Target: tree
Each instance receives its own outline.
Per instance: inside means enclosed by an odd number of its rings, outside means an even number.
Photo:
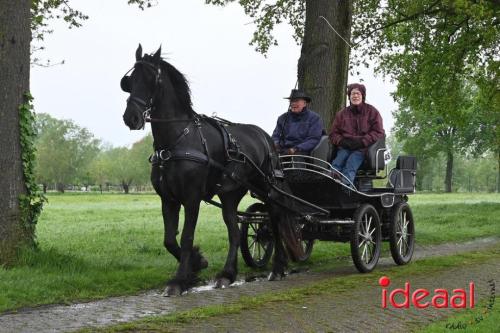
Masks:
[[[14,263],[18,249],[26,245],[35,245],[34,226],[41,208],[42,200],[37,196],[32,173],[33,167],[33,135],[29,88],[30,58],[30,48],[32,37],[32,33],[43,21],[44,15],[38,16],[40,12],[57,7],[67,2],[63,0],[21,0],[17,1],[0,1],[0,82],[0,92],[2,99],[0,106],[0,143],[1,149],[0,166],[2,173],[0,180],[0,254],[0,265]],[[33,37],[42,37],[41,33]],[[66,9],[65,19],[68,13]]]
[[[73,181],[80,179],[85,179],[89,164],[95,157],[99,151],[99,140],[94,138],[92,134],[86,128],[81,128],[73,122],[68,120],[59,120],[52,117],[47,114],[39,114],[36,119],[40,119],[39,132],[39,137],[37,141],[37,158],[38,162],[37,177],[41,183],[53,182],[57,184],[57,188],[60,192],[64,192],[65,185]]]
[[[416,138],[423,135],[425,144],[432,146],[428,151],[436,154],[440,151],[447,155],[446,181],[446,191],[451,191],[454,153],[463,150],[466,141],[467,127],[471,122],[473,114],[469,112],[473,101],[474,88],[483,80],[487,80],[489,84],[498,87],[498,62],[500,31],[499,7],[497,1],[443,0],[411,0],[382,2],[377,0],[356,2],[356,16],[353,35],[358,40],[356,53],[368,55],[364,60],[377,60],[378,70],[398,81],[398,87],[395,96],[401,107],[397,119],[400,136],[409,136],[422,142],[422,138]],[[482,118],[490,127],[495,118]]]
[[[256,28],[251,44],[256,45],[256,51],[266,54],[270,46],[279,44],[272,34],[275,25],[285,20],[294,28],[294,39],[302,45],[297,67],[298,87],[308,92],[312,98],[312,108],[320,114],[326,126],[331,126],[335,113],[345,106],[347,77],[348,77],[352,10],[352,0],[339,1],[319,0],[278,0],[271,3],[260,0],[237,1],[243,8],[246,14],[255,19]],[[223,6],[236,0],[206,0],[206,3]]]
[[[21,222],[24,208],[20,203],[20,196],[28,194],[23,171],[22,155],[20,137],[20,106],[27,103],[26,94],[29,89],[30,47],[31,34],[30,27],[30,10],[31,0],[19,0],[17,1],[0,1],[0,95],[2,99],[0,106],[0,167],[2,171],[0,182],[0,265],[11,264],[15,259],[17,249],[24,245],[33,243],[33,236],[25,230]]]
[[[40,211],[42,202],[36,193],[33,179],[32,116],[29,104],[30,50],[32,39],[43,40],[45,22],[52,18],[61,18],[68,22],[70,27],[79,26],[79,21],[87,18],[84,14],[70,7],[67,0],[16,0],[16,1],[0,1],[0,82],[0,91],[2,98],[0,105],[0,141],[1,149],[0,166],[3,172],[0,184],[0,265],[13,263],[18,249],[26,244],[31,245],[35,244],[34,224]],[[128,3],[138,3],[141,8],[140,0],[128,0]]]
[[[476,75],[476,86],[470,120],[470,126],[465,138],[466,144],[472,147],[471,151],[473,156],[479,156],[486,151],[491,151],[492,155],[496,157],[497,176],[496,191],[500,194],[500,85],[498,77],[500,62],[491,63],[483,75]]]
[[[103,185],[111,183],[120,184],[127,195],[130,191],[130,187],[133,183],[138,186],[145,185],[150,183],[150,175],[151,169],[149,161],[149,157],[152,153],[153,141],[152,135],[149,134],[131,146],[130,150],[126,147],[108,148],[104,149],[93,159],[89,168],[92,179],[100,188],[101,192]]]
[[[130,157],[133,162],[134,167],[136,175],[135,181],[137,185],[142,185],[149,184],[150,182],[151,166],[149,162],[149,157],[153,151],[153,138],[151,133],[140,140],[133,144],[130,150]]]
[[[129,194],[130,187],[133,183],[137,181],[139,172],[140,172],[137,167],[137,162],[132,156],[131,152],[128,148],[124,147],[117,147],[119,148],[114,148],[106,152],[106,158],[108,162],[107,166],[110,168],[111,172],[110,180],[114,183],[117,183],[121,185],[125,194]]]
[[[498,191],[497,184],[498,176],[496,166],[496,160],[493,150],[483,154],[477,154],[467,151],[463,154],[457,153],[454,158],[453,179],[453,191],[460,192],[473,192],[478,191],[485,192],[491,192]],[[444,182],[447,159],[444,153],[440,152],[431,155],[424,152],[418,160],[417,171],[416,186],[418,191],[444,191]],[[404,141],[399,141],[395,135],[390,135],[386,141],[393,158],[389,165],[389,170],[395,166],[395,158],[400,155],[409,154],[404,149]]]
[[[439,152],[443,152],[447,158],[445,182],[445,192],[452,192],[452,179],[453,165],[455,153],[466,153],[467,147],[463,145],[464,135],[470,125],[467,121],[469,111],[471,107],[471,100],[461,82],[455,81],[442,84],[448,88],[445,95],[441,90],[429,92],[425,97],[419,94],[403,96],[396,94],[395,97],[399,104],[399,109],[394,115],[396,120],[395,127],[396,136],[401,140],[405,140],[404,149],[424,159],[435,156]],[[400,84],[399,89],[405,84]]]
[[[111,166],[112,162],[108,159],[108,153],[113,147],[103,147],[98,154],[90,163],[89,167],[89,171],[93,184],[98,185],[101,193],[102,194],[103,189],[103,185],[110,183],[112,176]]]

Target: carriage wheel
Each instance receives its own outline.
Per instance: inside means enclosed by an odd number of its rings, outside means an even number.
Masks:
[[[314,242],[314,240],[302,240],[301,243],[303,249],[304,255],[299,258],[298,259],[297,261],[301,262],[305,261],[309,259],[312,253]]]
[[[266,266],[272,256],[274,245],[268,217],[264,217],[259,222],[251,223],[242,223],[240,235],[240,244],[242,256],[248,267],[261,268]],[[267,213],[265,205],[261,203],[254,203],[246,209],[246,212],[251,213]]]
[[[378,262],[381,250],[381,229],[379,216],[375,208],[369,204],[363,204],[354,212],[354,224],[352,228],[350,241],[352,258],[357,269],[362,273],[370,272],[374,269]]]
[[[312,253],[314,242],[314,240],[305,240],[301,238],[300,243],[302,248],[303,255],[297,258],[292,258],[293,261],[298,262],[303,262],[309,259]],[[296,222],[296,226],[295,226],[297,233],[301,237],[302,237],[302,232],[303,224]]]
[[[405,202],[397,204],[394,208],[393,212],[390,230],[390,248],[392,257],[396,264],[403,265],[410,262],[414,251],[415,239],[415,231],[414,222],[410,206]]]

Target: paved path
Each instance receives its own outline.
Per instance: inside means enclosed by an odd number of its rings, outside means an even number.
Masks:
[[[268,303],[258,309],[245,310],[238,314],[218,316],[185,324],[169,324],[168,332],[229,332],[233,333],[253,331],[257,332],[408,332],[420,325],[424,325],[453,314],[454,309],[436,309],[432,307],[424,309],[416,309],[412,307],[408,309],[381,308],[381,287],[364,287],[361,286],[355,290],[340,293],[335,295],[307,296],[300,302],[292,302]],[[488,299],[492,291],[490,284],[491,280],[496,281],[497,286],[500,279],[500,259],[485,264],[462,267],[450,270],[442,273],[418,278],[392,279],[391,284],[395,288],[403,288],[406,281],[411,281],[411,292],[418,288],[425,288],[432,291],[437,288],[444,288],[451,292],[456,288],[463,288],[467,290],[470,281],[475,281],[475,299]],[[470,316],[469,320],[473,320],[474,316]]]
[[[96,327],[126,322],[154,315],[163,315],[202,306],[228,303],[236,301],[242,296],[254,296],[260,293],[283,290],[293,287],[298,287],[336,275],[357,273],[352,264],[328,273],[309,273],[291,274],[284,281],[241,283],[223,290],[214,290],[209,287],[197,289],[182,297],[166,298],[161,296],[161,291],[152,291],[134,296],[114,297],[99,301],[70,305],[57,305],[31,309],[0,315],[0,332],[34,332],[38,333],[51,332],[70,332],[85,327]],[[270,309],[263,318],[261,309],[245,311],[243,315],[225,316],[212,318],[203,321],[202,331],[246,331],[258,323],[259,331],[279,331],[283,332],[310,331],[350,330],[354,317],[360,331],[373,330],[401,329],[403,320],[394,320],[395,316],[409,318],[409,325],[415,325],[414,321],[430,321],[439,316],[445,315],[445,311],[424,313],[412,311],[380,310],[380,288],[360,289],[339,295],[332,299],[317,298],[305,298],[302,306],[281,304],[279,309]],[[477,282],[477,295],[487,295],[486,281],[492,279],[500,282],[500,261],[494,265],[490,264],[459,268],[434,276],[418,280],[418,287],[436,288],[436,281],[444,282],[438,287],[449,288],[462,288],[471,280]],[[447,255],[483,249],[499,243],[499,238],[487,238],[472,242],[457,244],[446,244],[426,247],[418,246],[415,253],[415,259],[440,255]],[[171,326],[180,331],[201,330],[195,325]],[[383,258],[378,266],[392,267],[391,259]],[[374,319],[382,326],[373,327]]]

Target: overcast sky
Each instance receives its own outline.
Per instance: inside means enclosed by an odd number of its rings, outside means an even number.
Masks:
[[[141,42],[144,52],[153,53],[161,44],[164,58],[186,75],[190,83],[194,108],[199,113],[210,115],[214,112],[219,116],[235,122],[256,124],[271,133],[279,115],[287,110],[288,104],[282,97],[288,96],[296,81],[296,66],[300,50],[291,37],[291,30],[287,25],[278,26],[277,33],[279,46],[271,49],[267,58],[254,51],[254,47],[249,45],[254,27],[239,5],[233,4],[223,8],[205,5],[203,0],[160,0],[156,7],[141,11],[135,6],[126,5],[127,0],[69,0],[73,7],[82,11],[90,17],[79,29],[68,29],[63,22],[52,22],[53,34],[47,35],[44,45],[47,49],[35,55],[56,62],[64,60],[66,64],[45,68],[34,66],[31,73],[31,90],[35,100],[35,112],[48,113],[57,118],[71,119],[81,126],[87,128],[102,140],[115,146],[131,145],[149,131],[130,131],[124,124],[122,120],[127,94],[121,91],[119,82],[124,73],[134,64],[136,47]],[[351,83],[363,79],[367,87],[367,102],[375,105],[382,115],[386,132],[393,126],[392,112],[396,107],[389,95],[395,86],[367,71],[360,77],[349,78]]]

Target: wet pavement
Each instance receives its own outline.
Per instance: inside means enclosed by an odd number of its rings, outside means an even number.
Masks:
[[[69,305],[56,305],[24,310],[0,315],[0,332],[38,332],[69,332],[88,327],[98,327],[131,321],[150,316],[164,315],[209,305],[226,304],[237,301],[241,296],[254,296],[261,293],[274,292],[307,285],[333,276],[358,274],[351,262],[328,273],[307,272],[289,275],[285,280],[270,282],[260,279],[250,283],[239,282],[228,288],[221,290],[214,290],[210,285],[194,289],[181,297],[169,298],[161,296],[162,291],[155,290],[132,296],[114,297],[92,302]],[[450,310],[440,309],[428,309],[424,311],[411,309],[380,309],[380,288],[365,288],[361,286],[355,290],[328,297],[305,297],[301,304],[287,304],[280,302],[278,307],[274,304],[267,304],[257,310],[246,310],[240,314],[220,316],[209,318],[197,323],[169,326],[169,330],[184,332],[201,331],[216,332],[248,332],[250,327],[259,332],[273,331],[290,332],[368,331],[405,331],[418,323],[429,322],[447,315]],[[477,285],[476,291],[478,298],[488,296],[487,280],[500,281],[500,261],[481,265],[458,267],[435,275],[418,278],[418,288],[461,288],[473,279]],[[444,244],[432,246],[416,246],[415,259],[455,254],[484,249],[499,243],[499,238],[486,238],[471,242],[456,244]],[[381,258],[378,268],[395,266],[390,258]],[[399,286],[405,282],[394,280],[394,286]],[[441,283],[436,287],[436,280]]]
[[[198,321],[181,324],[168,324],[168,332],[230,332],[234,333],[251,331],[256,332],[409,332],[421,326],[449,316],[462,310],[428,307],[424,309],[417,309],[412,305],[408,308],[395,308],[390,305],[386,308],[382,308],[381,303],[382,296],[381,287],[360,287],[356,289],[336,294],[323,294],[319,296],[306,296],[299,302],[291,302],[267,303],[257,309],[245,310],[237,314],[217,316]],[[394,288],[403,288],[406,281],[410,282],[410,294],[418,288],[425,288],[432,293],[425,301],[429,301],[436,288],[443,288],[449,291],[452,297],[452,290],[456,288],[464,288],[467,292],[470,280],[475,282],[475,300],[486,300],[491,296],[492,290],[491,281],[500,281],[500,260],[498,260],[479,265],[466,266],[435,274],[423,276],[392,279],[390,291]],[[470,315],[467,319],[467,325],[473,326],[478,315]],[[478,308],[486,312],[483,316],[487,316],[487,311],[486,305],[482,305]],[[443,323],[443,330],[447,329]],[[402,299],[397,301],[402,304]]]

